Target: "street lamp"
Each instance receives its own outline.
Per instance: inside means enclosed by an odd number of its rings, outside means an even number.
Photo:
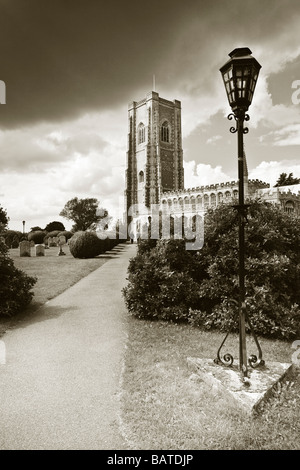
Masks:
[[[259,351],[259,361],[254,354],[249,359],[249,366],[254,367],[264,364],[260,347],[251,325],[246,311],[245,300],[245,229],[247,206],[244,202],[244,159],[243,134],[248,133],[248,128],[244,126],[244,122],[250,119],[246,112],[251,104],[256,84],[261,66],[254,57],[251,56],[251,50],[245,47],[235,49],[229,54],[230,58],[220,70],[224,83],[230,107],[231,106],[233,113],[229,114],[228,119],[235,119],[236,123],[236,127],[231,127],[230,132],[238,134],[238,173],[239,195],[238,204],[234,206],[238,213],[239,239],[239,298],[238,302],[239,320],[239,363],[244,381],[247,382],[248,370],[246,344],[246,320],[249,325]],[[231,365],[233,361],[233,357],[229,354],[225,354],[223,360],[220,358],[220,351],[229,333],[228,333],[218,351],[218,356],[215,362],[227,365]]]

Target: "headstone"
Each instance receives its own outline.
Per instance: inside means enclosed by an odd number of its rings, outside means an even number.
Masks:
[[[64,235],[60,235],[62,236],[59,236],[59,245],[62,245],[66,244],[66,237]]]
[[[31,255],[31,246],[29,241],[25,240],[20,242],[20,257],[30,257]]]
[[[35,247],[35,243],[32,239],[30,242],[30,247]]]
[[[45,249],[44,245],[40,244],[37,244],[39,245],[36,245],[36,256],[45,256]]]
[[[62,256],[65,255],[65,254],[62,249],[63,245],[66,244],[66,237],[62,235],[58,237],[58,244],[60,248],[58,255],[58,256]]]

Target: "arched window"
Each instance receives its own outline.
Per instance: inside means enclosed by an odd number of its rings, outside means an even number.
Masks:
[[[162,124],[161,129],[161,141],[165,142],[169,142],[169,129],[168,122],[166,121]]]
[[[285,212],[290,213],[290,214],[294,212],[295,209],[293,201],[287,201],[285,205]]]
[[[216,196],[213,192],[210,196],[210,203],[213,207],[214,206],[216,205]]]
[[[140,123],[138,127],[138,144],[142,144],[141,143],[145,142],[145,127],[143,123]]]
[[[144,173],[145,172],[141,171],[139,173],[139,183],[143,183],[144,181]]]
[[[202,207],[202,197],[201,195],[197,195],[196,201],[197,205],[197,208],[199,211]]]

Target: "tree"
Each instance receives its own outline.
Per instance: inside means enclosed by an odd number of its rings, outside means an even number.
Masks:
[[[288,176],[287,173],[281,173],[274,187],[277,187],[290,185],[299,184],[300,182],[300,178],[293,177],[293,173],[290,173]]]
[[[65,218],[74,222],[73,229],[74,231],[78,231],[95,230],[99,222],[108,218],[108,211],[105,209],[99,209],[99,201],[95,198],[91,198],[79,199],[76,197],[67,202],[62,210],[59,215]]]
[[[42,231],[43,229],[42,228],[38,226],[33,226],[35,227],[31,227],[30,231],[33,232],[38,231]]]
[[[57,231],[64,231],[65,229],[64,224],[62,222],[58,221],[54,221],[49,223],[48,223],[45,228],[44,231],[48,232]]]
[[[8,218],[7,213],[5,209],[3,209],[0,205],[0,232],[4,230],[7,226],[9,221],[9,216]]]

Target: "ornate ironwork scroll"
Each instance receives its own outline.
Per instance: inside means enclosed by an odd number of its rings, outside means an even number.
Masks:
[[[233,113],[231,113],[227,116],[228,120],[230,120],[235,119],[236,123],[239,119],[239,117]],[[229,129],[231,133],[236,133],[238,130],[237,124],[236,127],[233,126]],[[244,114],[243,116],[243,120],[248,121],[250,120],[250,116],[248,114]],[[243,127],[243,133],[246,134],[250,131],[249,130],[248,127]]]
[[[250,329],[251,334],[255,342],[256,346],[258,350],[258,358],[256,354],[251,354],[248,359],[249,366],[254,369],[265,365],[265,362],[262,357],[262,350],[249,318],[249,317],[246,311],[246,320],[248,325]],[[234,323],[226,334],[217,352],[217,356],[214,360],[214,363],[225,366],[230,367],[233,365],[234,359],[231,353],[225,353],[222,357],[221,351],[229,335],[232,331],[234,327]],[[235,323],[238,319],[238,312],[235,316]],[[238,302],[231,300],[236,303]]]

